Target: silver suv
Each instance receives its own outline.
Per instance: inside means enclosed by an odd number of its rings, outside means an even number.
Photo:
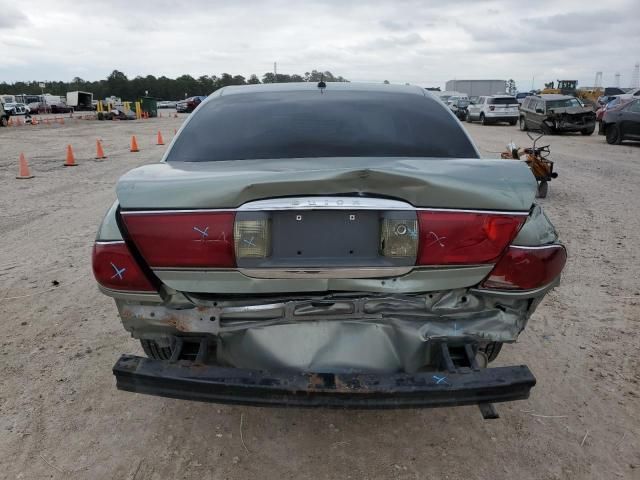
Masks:
[[[519,105],[517,100],[514,96],[506,95],[494,95],[490,96],[482,96],[473,104],[469,105],[466,118],[467,122],[479,121],[484,125],[491,123],[507,122],[511,125],[515,125],[518,120],[518,109]]]
[[[9,113],[5,111],[5,106],[1,99],[0,100],[0,126],[3,127],[8,126],[9,114]]]

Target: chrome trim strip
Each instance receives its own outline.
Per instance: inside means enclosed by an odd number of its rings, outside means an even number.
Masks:
[[[484,267],[493,268],[494,264],[474,264],[470,265],[443,265],[415,266],[417,265],[394,267],[344,267],[322,268],[235,268],[179,267],[151,267],[154,272],[189,272],[212,273],[236,272],[248,277],[263,279],[283,279],[306,278],[329,279],[350,279],[396,277],[419,271],[440,271],[452,269],[460,269]]]
[[[479,267],[435,269],[414,269],[408,274],[397,277],[371,278],[358,279],[350,278],[309,278],[253,280],[237,271],[219,271],[199,272],[177,271],[159,271],[155,274],[168,287],[175,290],[195,294],[204,293],[253,295],[258,294],[290,294],[293,288],[297,293],[310,292],[315,293],[329,290],[339,292],[363,291],[381,293],[404,293],[449,290],[460,288],[470,288],[478,285],[491,271],[493,265]]]
[[[415,271],[438,270],[467,268],[488,267],[493,267],[496,263],[488,263],[484,264],[462,264],[440,265],[410,265],[398,267],[332,267],[326,268],[312,267],[306,268],[302,267],[278,268],[270,267],[247,269],[244,270],[275,271],[297,271],[324,270],[328,271],[343,270],[356,270],[360,269],[379,270],[385,269],[408,268]],[[178,271],[211,272],[241,272],[243,268],[209,267],[181,267],[177,266],[167,267],[159,267],[149,266],[153,271],[164,272]]]
[[[170,214],[193,213],[212,213],[231,212],[235,212],[236,209],[223,208],[221,209],[182,209],[170,210],[166,209],[162,210],[135,210],[131,211],[121,210],[121,215],[130,215],[153,214]]]
[[[365,197],[355,197],[322,196],[318,197],[302,197],[280,198],[260,200],[249,202],[242,205],[238,208],[238,211],[261,211],[284,210],[307,210],[320,209],[343,210],[414,210],[415,208],[410,204],[402,201],[379,198]]]
[[[241,268],[237,271],[247,277],[265,279],[284,279],[307,278],[329,279],[346,278],[368,278],[395,277],[405,275],[409,273],[413,270],[413,266],[397,267],[363,268],[360,267],[346,268],[309,268],[305,269],[299,268],[288,269],[280,268],[256,268],[252,269],[248,268]]]
[[[511,248],[526,250],[539,250],[553,248],[565,248],[563,245],[559,244],[549,244],[551,245],[531,246],[526,246],[510,245],[510,249]]]
[[[470,209],[417,207],[405,202],[393,200],[373,198],[329,197],[300,197],[292,201],[302,201],[303,203],[284,202],[282,199],[262,200],[246,203],[237,208],[222,208],[218,209],[206,208],[201,209],[147,210],[121,211],[121,215],[161,214],[206,213],[252,211],[318,210],[393,210],[419,211],[454,212],[519,216],[529,216],[529,211],[505,211]],[[305,204],[307,198],[317,199]],[[348,201],[348,203],[338,203]],[[327,199],[331,199],[332,203]]]
[[[463,209],[457,209],[435,208],[419,208],[415,208],[416,211],[425,211],[448,212],[476,213],[483,214],[501,215],[522,216],[528,216],[530,212],[526,211],[505,211],[485,210]]]
[[[123,244],[126,242],[123,240],[96,240],[95,243],[97,245],[102,245],[119,244]]]
[[[518,290],[492,289],[479,287],[470,289],[471,292],[494,297],[508,297],[516,299],[538,297],[542,296],[552,289],[559,285],[561,276],[560,274],[553,281],[541,287],[527,290]]]
[[[159,293],[153,292],[141,292],[117,290],[111,289],[98,284],[99,290],[104,294],[111,297],[124,300],[139,302],[146,302],[161,303],[163,300]]]
[[[237,268],[230,268],[208,267],[180,267],[176,266],[172,267],[161,267],[149,266],[154,271],[160,271],[158,272],[167,271],[202,271],[206,272],[211,271],[219,272],[232,271],[237,271]]]

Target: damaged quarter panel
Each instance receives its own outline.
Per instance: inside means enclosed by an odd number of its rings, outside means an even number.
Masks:
[[[512,244],[523,246],[538,246],[552,244],[558,241],[558,235],[556,230],[540,205],[534,205],[528,218],[524,225],[514,240]]]

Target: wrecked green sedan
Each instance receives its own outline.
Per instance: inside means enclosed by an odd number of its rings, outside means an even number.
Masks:
[[[485,418],[497,416],[492,403],[527,398],[536,379],[525,365],[487,368],[505,343],[513,343],[546,293],[557,285],[567,256],[550,221],[534,202],[537,181],[522,162],[483,159],[461,125],[443,104],[419,87],[324,82],[225,87],[207,98],[184,124],[160,163],[137,168],[124,175],[117,184],[117,202],[110,208],[99,230],[93,253],[93,269],[101,291],[114,298],[124,326],[142,344],[146,357],[123,355],[113,368],[120,390],[185,399],[239,404],[371,408],[422,407],[479,404]]]

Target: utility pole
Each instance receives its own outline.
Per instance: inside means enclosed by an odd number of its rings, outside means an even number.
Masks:
[[[620,72],[616,72],[615,77],[615,87],[620,88],[620,79],[621,75]]]
[[[599,71],[600,72],[596,72],[595,80],[594,84],[594,88],[597,89],[598,89],[602,87],[602,76],[603,72]]]
[[[635,66],[634,67],[632,78],[630,87],[633,88],[640,88],[640,62],[636,62]]]
[[[274,62],[274,68],[273,66],[274,74],[274,78],[277,83],[277,62]]]
[[[44,107],[45,113],[49,113],[48,110],[48,106],[44,92],[45,84],[46,83],[39,83],[40,88],[41,88],[42,97],[42,102],[40,102],[44,104]]]

